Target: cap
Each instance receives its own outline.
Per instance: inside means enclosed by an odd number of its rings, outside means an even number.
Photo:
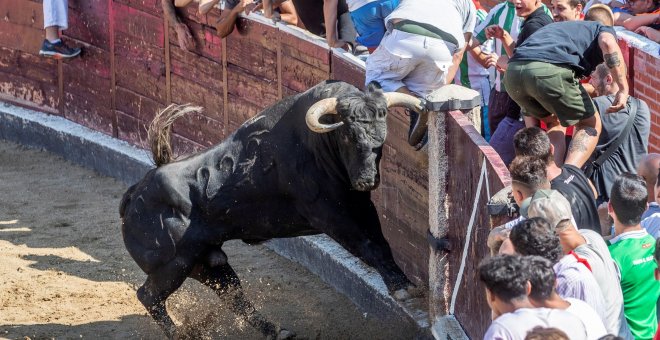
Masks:
[[[561,221],[568,220],[572,220],[572,215],[570,203],[561,193],[555,190],[538,190],[533,196],[526,207],[526,213],[528,218],[537,217],[545,218],[554,229]]]

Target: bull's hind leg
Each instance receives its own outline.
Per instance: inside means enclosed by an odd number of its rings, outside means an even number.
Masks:
[[[263,317],[253,306],[244,293],[241,286],[240,280],[234,271],[232,267],[228,264],[217,265],[212,267],[206,264],[198,264],[193,272],[190,276],[195,279],[214,290],[219,297],[228,302],[231,310],[270,339],[283,339],[292,338],[294,334],[286,330],[280,329]]]
[[[140,301],[145,307],[151,316],[166,334],[168,338],[173,338],[175,334],[175,326],[166,309],[166,299],[183,284],[192,269],[191,261],[181,257],[177,257],[148,275],[146,282],[138,289],[137,296]]]

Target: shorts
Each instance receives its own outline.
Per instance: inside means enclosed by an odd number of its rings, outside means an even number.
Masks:
[[[504,79],[504,83],[508,93],[515,102],[519,104],[524,115],[542,119],[555,114],[560,122],[565,127],[575,125],[580,121],[591,117],[595,114],[596,108],[588,94],[576,78],[573,70],[567,67],[543,62],[531,61],[515,61],[509,63]]]
[[[376,80],[386,92],[392,92],[404,86],[419,96],[424,97],[446,84],[446,78],[447,72],[452,63],[452,53],[456,50],[456,46],[443,40],[400,31],[395,29],[385,35],[379,47],[366,59],[366,84]]]
[[[350,15],[358,35],[356,41],[367,48],[376,48],[380,43],[386,31],[385,22],[385,18],[399,5],[399,0],[380,0],[378,1],[370,2],[359,8],[351,12]]]

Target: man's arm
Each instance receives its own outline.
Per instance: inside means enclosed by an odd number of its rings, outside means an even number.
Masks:
[[[323,3],[324,3],[323,7],[324,19],[326,34],[326,38],[327,42],[330,47],[341,47],[343,44],[343,42],[339,41],[337,35],[337,12],[338,0],[324,0]]]
[[[215,26],[218,34],[221,38],[227,37],[233,30],[236,22],[240,13],[244,11],[246,6],[254,2],[254,0],[240,0],[236,5],[236,6],[230,9],[226,9],[222,11],[218,21]]]
[[[472,56],[481,66],[485,68],[489,68],[495,66],[497,59],[497,55],[493,54],[489,54],[483,51],[477,39],[473,36],[470,41],[467,47],[467,50]]]
[[[177,15],[174,3],[174,0],[161,0],[162,8],[168,21],[171,26],[175,29],[179,46],[183,49],[190,50],[195,47],[195,43],[189,29],[186,24],[182,22],[179,16]]]
[[[660,18],[660,14],[638,14],[640,15],[633,16],[623,20],[622,24],[627,30],[634,31],[638,28],[642,26],[649,26],[653,24]]]
[[[615,94],[615,98],[608,112],[616,112],[624,108],[627,102],[629,90],[627,81],[625,64],[622,59],[622,54],[618,44],[614,35],[607,32],[602,32],[599,34],[598,41],[599,45],[603,53],[603,58],[607,67],[609,68],[614,81],[619,87],[619,91]]]
[[[465,40],[466,42],[462,48],[456,51],[452,57],[452,64],[448,70],[447,75],[445,81],[446,84],[449,84],[453,82],[457,71],[460,66],[460,64],[467,46],[471,40],[472,34],[470,33],[464,33]]]

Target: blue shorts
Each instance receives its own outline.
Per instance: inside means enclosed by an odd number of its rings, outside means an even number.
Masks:
[[[399,5],[399,0],[379,0],[367,4],[350,13],[353,22],[358,35],[356,41],[367,48],[376,48],[380,43],[386,30],[384,19]]]

